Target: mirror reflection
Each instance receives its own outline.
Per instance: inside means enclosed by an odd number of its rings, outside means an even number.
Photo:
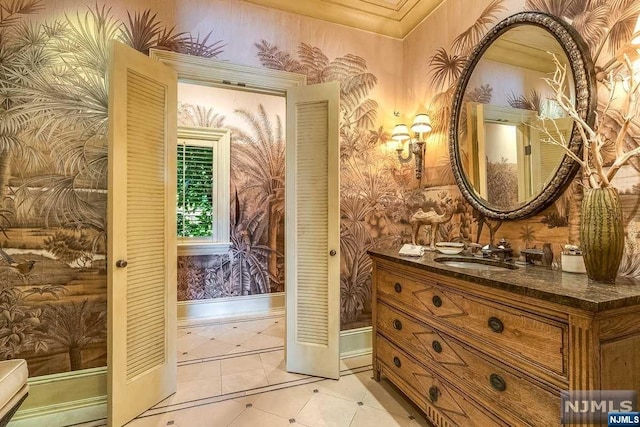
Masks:
[[[564,158],[564,151],[558,146],[545,142],[548,138],[541,130],[543,126],[563,135],[566,140],[570,138],[573,125],[573,120],[565,116],[552,97],[552,93],[543,79],[549,77],[555,69],[550,52],[554,54],[564,63],[568,65],[568,59],[562,47],[555,37],[545,29],[534,25],[521,25],[509,29],[499,36],[480,57],[469,79],[460,111],[458,134],[458,149],[464,175],[476,195],[486,205],[499,210],[511,210],[523,205],[538,196],[551,181]],[[566,87],[566,93],[571,99],[575,99],[575,87]],[[568,80],[573,81],[571,74]]]

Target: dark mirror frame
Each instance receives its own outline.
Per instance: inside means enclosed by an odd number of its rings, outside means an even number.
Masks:
[[[466,200],[477,210],[487,218],[499,220],[513,220],[525,218],[538,213],[546,208],[567,189],[579,168],[579,164],[566,155],[548,185],[534,198],[528,202],[513,209],[501,210],[490,205],[476,194],[473,187],[465,175],[458,147],[458,127],[465,94],[469,80],[477,64],[485,52],[497,38],[510,29],[524,25],[533,25],[544,29],[554,36],[564,50],[569,61],[574,81],[576,100],[576,110],[587,123],[592,126],[594,122],[597,102],[597,93],[594,66],[588,48],[579,34],[565,22],[548,14],[536,12],[522,12],[504,19],[488,32],[476,47],[466,63],[458,83],[453,101],[449,132],[449,155],[456,183]],[[578,157],[582,157],[582,146],[581,137],[576,125],[574,124],[569,147]]]

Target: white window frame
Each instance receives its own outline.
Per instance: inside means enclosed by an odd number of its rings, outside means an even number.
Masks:
[[[230,131],[226,129],[221,129],[197,127],[182,127],[178,128],[178,140],[187,140],[193,145],[212,146],[214,151],[213,174],[213,184],[212,191],[214,196],[213,207],[215,218],[212,224],[212,237],[178,237],[178,256],[188,256],[222,254],[227,253],[231,245],[230,238]],[[176,140],[176,148],[178,143]]]

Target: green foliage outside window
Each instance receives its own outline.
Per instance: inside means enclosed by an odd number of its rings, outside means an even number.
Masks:
[[[213,211],[213,147],[194,146],[179,144],[178,149],[178,158],[177,162],[178,172],[177,187],[178,191],[177,198],[177,228],[179,237],[212,237]]]

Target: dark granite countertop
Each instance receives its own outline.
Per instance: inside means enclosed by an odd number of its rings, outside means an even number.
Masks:
[[[504,269],[483,270],[450,266],[434,260],[440,257],[451,258],[451,256],[427,251],[423,257],[398,256],[399,248],[368,251],[369,255],[426,271],[436,273],[486,286],[585,310],[595,312],[636,305],[640,305],[640,280],[622,277],[618,277],[615,284],[607,284],[588,281],[587,275],[556,271],[544,266],[519,266],[517,270]],[[455,256],[462,261],[471,257]]]

